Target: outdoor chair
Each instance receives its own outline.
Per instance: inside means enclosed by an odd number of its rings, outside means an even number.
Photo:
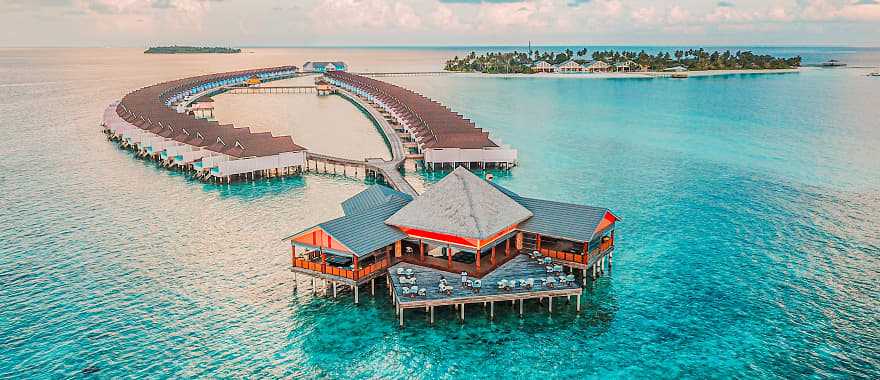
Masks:
[[[405,274],[405,269],[401,267],[397,268],[397,274],[402,276],[403,275]]]
[[[421,287],[418,291],[418,295],[421,296],[426,296],[427,294],[427,293],[426,289],[422,288]]]
[[[503,289],[507,287],[507,281],[506,279],[502,279],[497,282],[497,285],[499,289]]]
[[[408,278],[409,277],[413,276],[414,272],[413,269],[409,268],[405,270],[405,273]]]
[[[404,295],[408,295],[410,291],[410,288],[408,287],[402,287],[401,290],[403,294]]]

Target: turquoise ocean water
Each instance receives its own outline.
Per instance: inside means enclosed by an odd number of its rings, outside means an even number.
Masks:
[[[383,285],[375,298],[364,296],[356,307],[347,293],[335,300],[311,294],[304,280],[296,293],[282,236],[339,213],[337,203],[365,187],[356,181],[316,175],[225,187],[201,184],[132,157],[104,140],[97,123],[106,104],[136,87],[197,73],[304,61],[317,55],[339,57],[356,66],[397,69],[412,61],[418,69],[441,65],[446,49],[261,49],[235,57],[143,57],[136,49],[2,49],[0,55],[0,284],[0,378],[233,377],[362,378],[716,378],[880,377],[880,106],[880,80],[864,76],[870,69],[808,70],[795,74],[726,76],[684,79],[523,79],[453,77],[396,78],[392,80],[444,102],[519,151],[520,166],[495,180],[524,195],[607,206],[620,216],[613,270],[584,293],[584,311],[577,315],[573,305],[557,304],[552,315],[532,303],[521,320],[512,309],[498,308],[495,322],[476,306],[462,325],[449,310],[440,311],[432,328],[418,311],[407,313],[407,327],[400,330]],[[817,60],[836,55],[864,65],[880,65],[880,49],[784,48]],[[409,172],[414,181],[434,182],[438,176]]]

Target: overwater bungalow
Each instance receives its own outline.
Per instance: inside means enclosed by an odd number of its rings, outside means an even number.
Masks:
[[[376,278],[385,277],[403,325],[404,309],[423,308],[430,313],[433,322],[433,307],[454,305],[463,311],[466,304],[506,301],[520,301],[545,297],[552,306],[552,298],[579,295],[589,276],[596,276],[610,259],[614,246],[614,228],[618,219],[609,209],[525,197],[478,177],[460,166],[419,196],[413,197],[376,184],[342,203],[344,216],[309,227],[286,238],[292,246],[291,268],[296,273],[311,277],[314,290],[317,280],[331,283],[335,297],[338,284],[351,287],[358,303],[358,287],[369,282],[373,294]]]
[[[327,62],[316,62],[308,61],[303,64],[302,70],[306,72],[324,73],[328,72],[339,71],[347,71],[348,67],[346,63],[341,61]]]

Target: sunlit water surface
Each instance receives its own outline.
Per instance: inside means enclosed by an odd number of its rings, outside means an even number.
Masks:
[[[356,181],[317,175],[227,186],[205,185],[135,158],[105,140],[97,123],[107,103],[138,87],[187,75],[330,58],[346,59],[355,70],[432,70],[453,51],[441,49],[270,49],[229,56],[145,56],[132,49],[87,49],[83,50],[0,50],[0,201],[0,377],[79,378],[87,367],[100,378],[141,377],[521,378],[648,377],[880,377],[880,290],[880,107],[880,80],[863,76],[867,70],[807,70],[799,74],[644,80],[515,79],[443,77],[396,78],[392,80],[443,102],[520,151],[520,166],[495,180],[525,195],[611,207],[621,217],[612,273],[590,287],[579,315],[572,305],[557,304],[552,315],[531,303],[523,319],[501,306],[493,323],[480,308],[469,309],[467,322],[461,325],[450,311],[440,310],[435,327],[428,327],[423,313],[411,311],[406,329],[399,329],[384,288],[355,307],[346,293],[337,300],[311,295],[304,279],[295,292],[283,236],[341,213],[338,203],[366,186]],[[294,119],[295,97],[251,104],[255,113],[279,112]],[[440,176],[408,172],[409,179],[424,185]],[[880,63],[875,50],[852,59]]]

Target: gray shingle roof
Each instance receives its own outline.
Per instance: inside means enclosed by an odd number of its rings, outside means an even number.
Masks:
[[[335,239],[350,249],[358,256],[362,256],[407,237],[404,233],[397,228],[384,224],[385,220],[406,205],[409,201],[403,198],[393,197],[384,203],[359,212],[321,223],[318,226]]]
[[[513,200],[488,182],[478,177],[466,169],[459,167],[385,221],[389,224],[470,238],[485,239],[513,224],[518,223],[533,215],[530,211]]]
[[[552,201],[515,196],[515,201],[531,211],[533,217],[518,225],[518,229],[524,231],[580,242],[590,242],[595,230],[609,210],[605,208]]]
[[[407,202],[412,201],[412,196],[392,189],[382,185],[376,184],[368,188],[346,200],[340,205],[346,215],[355,214],[386,203],[395,198],[404,200]]]

